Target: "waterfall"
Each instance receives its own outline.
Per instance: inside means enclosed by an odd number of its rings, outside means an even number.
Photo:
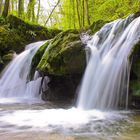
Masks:
[[[0,81],[0,97],[3,98],[25,98],[23,99],[37,98],[39,97],[39,93],[41,81],[41,77],[38,77],[37,71],[36,73],[33,81],[28,82],[28,78],[30,70],[31,62],[34,55],[39,48],[40,47],[46,42],[44,41],[39,41],[41,42],[34,43],[27,45],[25,51],[15,57],[12,61],[7,67],[2,74]]]
[[[130,53],[133,47],[140,37],[140,17],[133,19],[133,16],[131,16],[125,19],[119,19],[117,20],[107,24],[98,32],[87,42],[87,47],[90,48],[90,56],[85,73],[83,79],[80,91],[79,90],[78,104],[78,108],[85,109],[99,109],[103,110],[110,109],[117,109],[119,105],[120,106],[127,106],[128,94],[129,77],[130,71],[130,65],[128,59]]]

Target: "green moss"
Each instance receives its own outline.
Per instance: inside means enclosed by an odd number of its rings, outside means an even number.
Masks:
[[[47,41],[44,45],[41,46],[35,54],[32,60],[30,74],[29,78],[30,76],[30,80],[32,80],[33,77],[36,70],[36,68],[40,61],[44,53],[50,42],[51,41]]]
[[[25,39],[26,40],[30,42],[42,40],[50,39],[52,38],[60,32],[61,31],[57,29],[51,30],[53,29],[48,29],[45,27],[39,25],[33,24],[26,22],[19,18],[15,16],[11,15],[7,17],[7,23],[9,24],[9,28],[12,29],[16,29],[18,32],[19,33],[24,35]]]
[[[17,52],[17,53],[22,51],[24,49],[25,41],[17,32],[13,30],[9,30],[8,27],[4,26],[0,26],[0,50],[1,54],[6,54],[9,50],[13,50]]]
[[[48,49],[43,56],[37,68],[38,68],[38,70],[43,72],[46,73],[57,75],[75,74],[79,74],[82,73],[85,67],[85,53],[83,45],[80,39],[80,37],[78,33],[77,35],[77,31],[70,30],[68,31],[62,32],[55,37],[51,42]]]
[[[11,53],[4,55],[2,58],[2,59],[4,62],[8,62],[12,60],[14,56],[14,54],[12,53]]]
[[[11,15],[6,18],[0,18],[0,55],[2,58],[5,54],[6,56],[11,49],[17,53],[23,52],[22,51],[24,50],[26,45],[30,43],[42,40],[47,40],[54,37],[56,35],[60,32],[60,30],[54,29],[48,29],[39,25],[36,25],[28,23],[17,17],[12,15]]]

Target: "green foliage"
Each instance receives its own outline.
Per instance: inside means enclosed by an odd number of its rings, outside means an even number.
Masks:
[[[140,1],[138,0],[61,0],[60,2],[52,13],[50,17],[49,16],[54,7],[57,2],[57,0],[53,2],[50,0],[46,1],[46,6],[51,6],[48,8],[43,10],[44,5],[39,5],[41,4],[40,0],[28,0],[28,4],[26,0],[22,0],[18,1],[17,0],[13,0],[9,3],[11,4],[9,10],[8,9],[9,14],[13,14],[25,20],[26,21],[33,23],[41,23],[43,26],[48,18],[47,26],[51,27],[52,28],[57,28],[65,30],[72,29],[87,29],[87,25],[88,27],[93,23],[98,21],[111,21],[119,18],[123,18],[127,16],[140,10]],[[3,9],[4,6],[5,8],[5,4],[4,3],[0,8]],[[0,24],[1,22],[1,17],[0,19]],[[8,1],[10,0],[5,0]],[[18,4],[18,9],[17,7]],[[27,7],[24,6],[26,5]]]
[[[95,22],[99,20],[106,21],[111,21],[119,18],[123,18],[128,16],[129,15],[138,11],[139,11],[140,3],[140,1],[138,0],[88,0],[88,11],[90,19],[89,19],[91,23]],[[71,29],[75,28],[79,28],[78,25],[78,17],[77,12],[76,1],[79,1],[79,7],[81,23],[84,17],[84,25],[80,28],[85,28],[87,25],[88,27],[86,15],[83,14],[83,10],[82,9],[84,0],[63,0],[62,5],[62,9],[64,10],[60,13],[62,13],[62,17],[61,24],[62,28],[67,29],[71,28]],[[74,7],[73,5],[74,3]],[[86,12],[85,10],[84,12]],[[85,1],[86,3],[86,0]]]
[[[26,22],[19,18],[15,16],[11,15],[7,17],[7,23],[10,24],[9,28],[13,29],[13,28],[17,30],[19,34],[22,34],[26,41],[32,42],[42,40],[50,39],[54,37],[54,36],[60,32],[60,30],[53,29],[55,30],[45,28],[45,27],[39,25],[33,24]]]
[[[5,22],[5,18],[1,17],[0,18],[0,25],[3,25]]]

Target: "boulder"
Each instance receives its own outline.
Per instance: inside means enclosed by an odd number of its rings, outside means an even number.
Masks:
[[[60,76],[68,75],[79,74],[83,73],[86,64],[86,60],[84,46],[80,39],[80,35],[77,32],[73,31],[64,31],[66,32],[62,32],[55,37],[51,42],[47,50],[44,54],[42,58],[37,67],[38,71],[39,71],[46,74]]]
[[[48,84],[48,88],[44,91],[43,90],[42,98],[45,100],[49,100],[54,101],[58,100],[58,101],[62,100],[73,99],[76,94],[76,91],[79,84],[85,68],[86,66],[86,61],[85,46],[80,39],[80,36],[78,32],[73,30],[69,30],[69,31],[62,32],[56,36],[56,37],[40,47],[34,56],[32,62],[31,73],[31,77],[33,77],[35,70],[38,70],[42,76],[48,76],[50,80]]]

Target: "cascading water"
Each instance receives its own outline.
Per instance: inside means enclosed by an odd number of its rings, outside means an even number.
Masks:
[[[35,74],[35,77],[33,81],[29,82],[28,81],[28,77],[29,75],[31,62],[34,55],[39,48],[41,46],[46,42],[44,41],[40,41],[42,42],[33,43],[31,44],[26,47],[25,51],[15,57],[13,60],[4,71],[1,77],[0,82],[0,95],[1,99],[4,98],[21,98],[23,99],[28,98],[26,99],[35,98],[39,98],[39,91],[41,82],[41,78],[37,77],[37,74]]]
[[[90,58],[86,69],[81,88],[79,93],[78,104],[78,108],[87,109],[113,109],[118,107],[119,106],[127,106],[128,94],[129,77],[130,69],[128,58],[133,46],[138,40],[140,36],[140,17],[137,18],[133,20],[132,16],[131,16],[126,19],[121,19],[117,20],[105,25],[102,29],[93,36],[91,40],[87,42],[87,47],[89,47],[91,52]]]

